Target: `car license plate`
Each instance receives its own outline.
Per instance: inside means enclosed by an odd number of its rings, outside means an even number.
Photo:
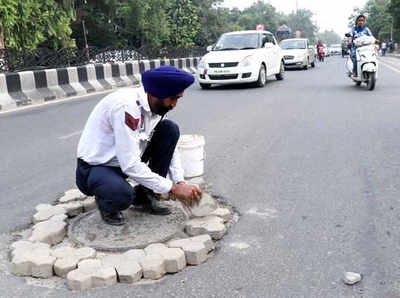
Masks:
[[[214,70],[214,73],[217,74],[223,74],[230,73],[230,70]]]

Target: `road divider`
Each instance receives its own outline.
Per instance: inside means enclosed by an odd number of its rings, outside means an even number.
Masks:
[[[42,103],[58,99],[71,97],[130,85],[139,84],[141,80],[141,73],[147,70],[156,68],[163,65],[172,65],[194,74],[196,70],[199,58],[194,56],[193,58],[186,58],[155,60],[145,60],[121,63],[95,64],[90,64],[82,66],[19,72],[0,74],[0,110],[1,112],[29,105]]]

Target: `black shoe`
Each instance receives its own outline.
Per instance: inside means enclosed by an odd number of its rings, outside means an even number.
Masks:
[[[160,195],[155,193],[151,190],[147,188],[140,185],[136,187],[135,188],[136,196],[134,201],[134,205],[138,206],[142,206],[142,210],[149,213],[156,215],[167,215],[171,213],[170,209],[161,202],[160,201]]]
[[[110,225],[120,226],[125,224],[125,219],[122,213],[123,212],[112,213],[106,212],[99,209],[101,216],[104,221],[105,222]]]
[[[102,219],[103,219],[103,221],[110,225],[120,226],[125,224],[125,219],[122,213],[122,212],[111,213],[109,212],[104,211],[99,208],[98,200],[95,196],[95,201],[99,211]]]

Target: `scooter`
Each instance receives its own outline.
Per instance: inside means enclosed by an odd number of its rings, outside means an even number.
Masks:
[[[318,49],[318,58],[321,63],[322,61],[323,63],[325,54],[324,51],[322,47]]]
[[[375,45],[375,38],[371,36],[361,36],[353,41],[356,48],[357,70],[357,75],[352,77],[353,67],[353,63],[350,54],[346,63],[347,75],[355,82],[357,86],[361,85],[362,83],[366,83],[368,90],[373,90],[375,87],[378,71],[378,62],[376,50]]]

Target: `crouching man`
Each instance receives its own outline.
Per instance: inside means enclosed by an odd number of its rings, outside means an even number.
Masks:
[[[143,206],[143,210],[153,214],[164,215],[171,213],[168,207],[159,200],[159,194],[166,193],[171,193],[185,205],[190,207],[199,202],[202,195],[201,189],[196,186],[185,183],[179,155],[176,147],[180,134],[178,125],[172,121],[164,118],[165,114],[176,106],[185,91],[194,81],[194,77],[190,74],[171,66],[163,66],[156,69],[147,71],[142,74],[142,87],[133,87],[120,89],[108,95],[98,103],[89,116],[78,145],[77,156],[76,183],[78,187],[84,194],[95,197],[102,219],[110,225],[123,225],[125,220],[121,211],[133,205]],[[127,181],[128,177],[140,184],[133,188]],[[172,180],[166,179],[168,173]]]

